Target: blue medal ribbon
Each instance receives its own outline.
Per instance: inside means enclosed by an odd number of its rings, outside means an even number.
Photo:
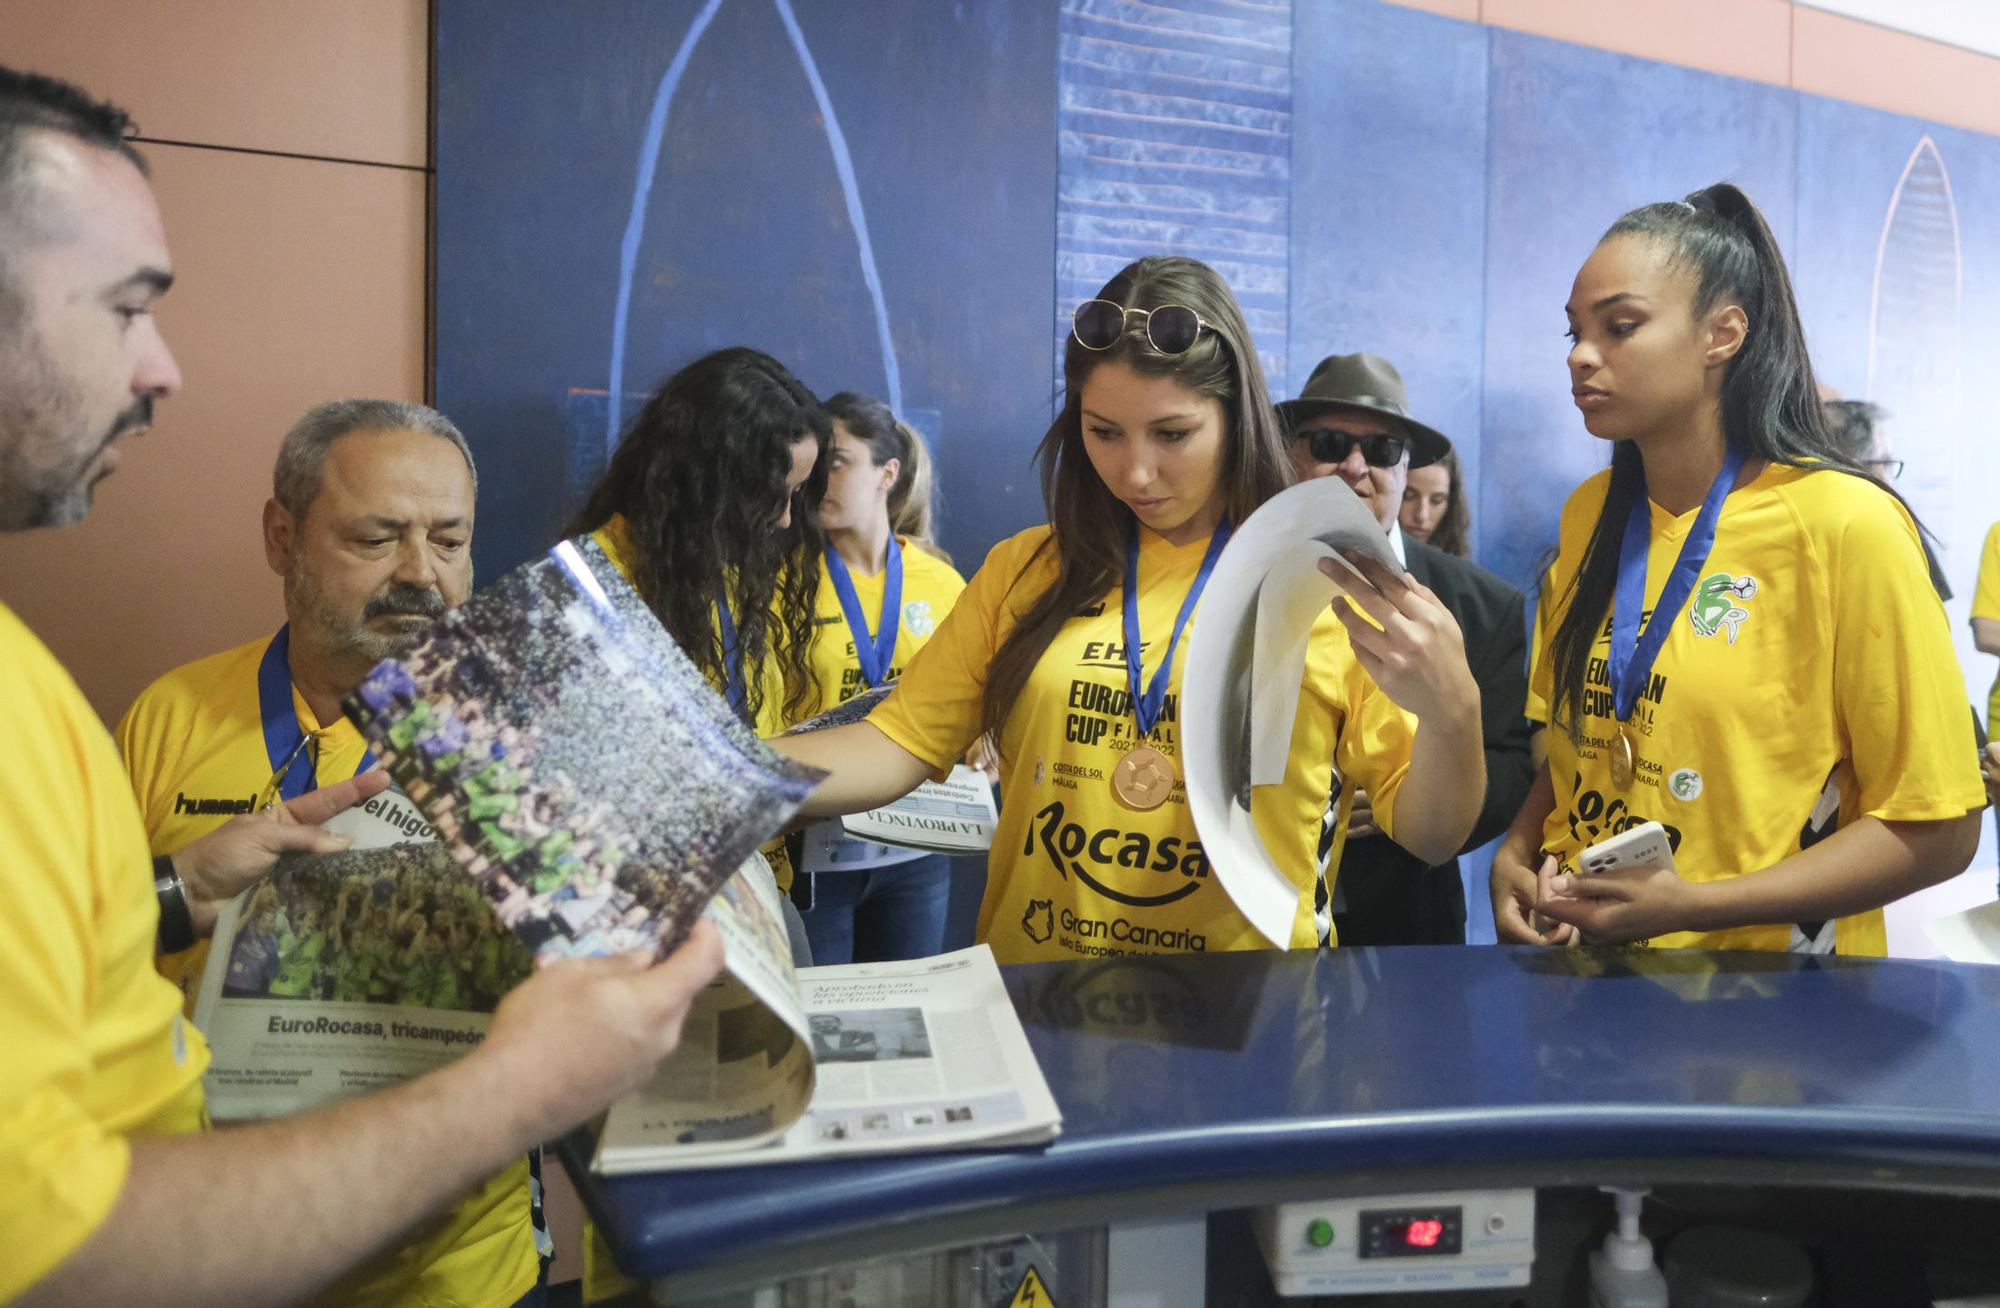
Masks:
[[[1629,720],[1666,639],[1693,592],[1713,547],[1721,508],[1747,460],[1747,450],[1731,444],[1722,467],[1709,489],[1642,634],[1639,627],[1646,585],[1651,529],[1651,510],[1642,466],[1620,544],[1608,662],[1618,722]]]
[[[888,537],[883,601],[879,617],[880,629],[872,634],[849,569],[837,551],[829,545],[823,555],[828,573],[850,631],[862,675],[870,689],[879,686],[888,678],[899,633],[903,574],[902,557],[898,541],[892,531]]]
[[[316,751],[307,750],[308,733],[302,728],[293,699],[293,686],[289,662],[289,624],[284,625],[271,639],[261,660],[257,678],[262,729],[268,757],[274,776],[282,771],[277,790],[281,802],[295,799],[316,787]],[[373,750],[365,751],[355,775],[374,767]]]
[[[747,698],[742,667],[738,651],[735,625],[725,584],[719,590],[716,606],[723,651],[726,699],[738,717],[749,723]]]
[[[1135,518],[1129,522],[1123,594],[1123,630],[1129,694],[1141,741],[1149,737],[1164,707],[1174,653],[1185,627],[1231,533],[1231,525],[1226,518],[1217,525],[1194,580],[1180,608],[1163,659],[1141,694],[1142,654],[1138,602],[1139,527]]]

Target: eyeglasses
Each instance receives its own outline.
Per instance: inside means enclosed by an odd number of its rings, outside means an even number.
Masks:
[[[1107,300],[1089,299],[1079,304],[1073,314],[1072,335],[1080,346],[1095,351],[1109,350],[1124,333],[1130,315],[1138,315],[1144,320],[1146,338],[1154,350],[1163,355],[1179,355],[1192,348],[1202,329],[1210,327],[1193,309],[1179,305],[1164,305],[1152,310],[1128,308]]]
[[[1888,458],[1867,460],[1864,465],[1876,473],[1881,480],[1892,481],[1899,479],[1903,472],[1905,464],[1901,459]]]
[[[1312,458],[1317,462],[1332,464],[1344,462],[1358,443],[1364,460],[1370,466],[1385,468],[1396,466],[1405,455],[1409,444],[1407,436],[1390,434],[1359,436],[1336,430],[1322,427],[1294,433],[1295,439],[1307,440]]]

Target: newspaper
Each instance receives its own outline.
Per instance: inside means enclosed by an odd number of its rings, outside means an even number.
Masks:
[[[982,853],[990,848],[998,818],[991,782],[982,771],[959,763],[944,781],[927,781],[904,797],[881,808],[844,816],[838,823],[848,836],[914,850],[952,854]]]
[[[339,854],[287,856],[267,879],[223,907],[197,995],[196,1020],[213,1050],[205,1088],[212,1116],[221,1121],[281,1116],[427,1074],[478,1045],[501,997],[533,971],[534,958],[500,918],[407,797],[391,789],[328,821],[327,828],[354,842]],[[807,1028],[794,993],[794,971],[774,877],[760,856],[751,855],[704,910],[723,937],[731,983],[802,1032]]]
[[[887,806],[818,823],[805,831],[805,871],[864,870],[905,860],[913,855],[895,850],[962,855],[990,850],[998,816],[991,783],[979,770],[960,763],[941,781],[925,781],[909,794]],[[785,735],[804,734],[863,721],[894,689],[886,684],[859,695],[786,730]]]
[[[612,953],[635,947],[671,950],[730,876],[788,820],[822,773],[771,751],[716,695],[598,546],[587,540],[562,544],[450,612],[406,658],[379,663],[344,704],[399,783],[432,822],[504,922],[540,959]]]
[[[611,1107],[594,1162],[599,1172],[621,1173],[761,1164],[887,1152],[1040,1143],[1058,1136],[1062,1120],[986,945],[920,960],[805,969],[796,974],[796,1005],[781,1013],[773,1004],[746,1003],[742,988],[727,978],[703,991],[686,1020],[680,1046],[649,1084]]]
[[[423,1075],[477,1045],[500,997],[533,969],[532,957],[504,928],[407,797],[387,790],[325,824],[354,843],[340,854],[286,857],[269,877],[222,908],[196,999],[195,1019],[212,1046],[206,1089],[211,1113],[220,1120],[277,1116]]]
[[[730,983],[805,1037],[778,889],[757,848],[783,825],[822,774],[774,753],[727,709],[598,546],[569,542],[483,591],[439,623],[407,658],[379,663],[345,704],[398,784],[331,822],[353,840],[341,854],[290,857],[223,912],[197,999],[197,1017],[215,1051],[207,1088],[217,1118],[271,1116],[418,1076],[477,1045],[500,998],[541,960],[671,947],[705,914],[724,937]]]
[[[1251,798],[1256,787],[1283,783],[1311,629],[1337,590],[1317,566],[1328,557],[1353,570],[1342,554],[1366,555],[1397,575],[1403,573],[1380,524],[1353,489],[1331,476],[1295,485],[1261,505],[1231,536],[1204,591],[1200,617],[1190,633],[1181,700],[1183,769],[1190,810],[1216,878],[1242,913],[1276,948],[1287,948],[1298,904],[1299,888],[1271,857],[1251,821]]]

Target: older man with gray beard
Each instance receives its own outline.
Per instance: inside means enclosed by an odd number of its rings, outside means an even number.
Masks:
[[[409,652],[430,624],[469,595],[476,473],[466,439],[442,414],[421,405],[362,398],[319,405],[297,421],[280,446],[262,524],[266,562],[282,578],[287,622],[278,632],[177,668],[147,687],[115,731],[155,856],[180,848],[231,818],[356,775],[373,764],[364,739],[339,704],[377,661]],[[463,1199],[450,1220],[335,1287],[342,1303],[388,1305],[410,1301],[512,1302],[536,1286],[547,1245],[527,1159],[503,1170]],[[160,960],[160,967],[192,1000],[209,948],[206,941]]]

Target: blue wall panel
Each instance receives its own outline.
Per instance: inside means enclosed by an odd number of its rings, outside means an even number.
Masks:
[[[1897,488],[1938,538],[1940,561],[1956,596],[1948,606],[1970,697],[1983,706],[1994,663],[1972,646],[1967,619],[1983,535],[2000,513],[2000,447],[1982,388],[2000,351],[2000,139],[1828,100],[1801,96],[1798,243],[1793,269],[1820,378],[1849,396],[1869,398],[1886,408],[1889,444],[1908,466]],[[1839,167],[1811,166],[1821,160],[1839,160]]]
[[[935,434],[947,504],[945,543],[967,560],[1039,514],[1025,459],[1047,421],[1051,377],[1045,325],[1054,282],[1056,13],[1043,7],[876,0],[861,23],[847,7],[785,4],[769,0],[604,0],[558,7],[521,0],[441,0],[438,17],[437,399],[467,430],[485,467],[477,558],[488,577],[549,543],[592,470],[591,424],[615,425],[607,402],[625,234],[635,231],[620,379],[621,413],[674,368],[708,349],[741,342],[773,352],[821,394],[850,387],[889,397],[892,359],[904,409]],[[659,122],[657,170],[635,226],[635,183],[646,160],[649,119]],[[663,102],[660,88],[683,52],[677,91]],[[873,268],[863,257],[855,217],[867,225]],[[848,155],[835,152],[827,108]]]
[[[1133,259],[1149,254],[1184,254],[1209,263],[1228,280],[1243,309],[1274,393],[1283,394],[1289,297],[1288,214],[1290,192],[1292,21],[1290,4],[1203,0],[1062,0],[1061,15],[1056,327],[1058,370],[1071,310]]]
[[[1526,590],[1535,584],[1533,563],[1555,540],[1560,507],[1570,488],[1608,461],[1608,448],[1586,433],[1569,395],[1563,308],[1576,272],[1606,227],[1632,206],[1678,197],[1718,180],[1737,181],[1756,199],[1784,244],[1794,229],[1797,97],[1790,91],[1503,31],[1493,32],[1487,234],[1484,459],[1478,491],[1485,564]]]
[[[1332,0],[1298,6],[1295,54],[1289,395],[1303,386],[1314,365],[1326,355],[1364,351],[1388,358],[1404,376],[1414,415],[1448,435],[1459,451],[1469,484],[1479,485],[1481,448],[1488,29],[1366,0]]]

